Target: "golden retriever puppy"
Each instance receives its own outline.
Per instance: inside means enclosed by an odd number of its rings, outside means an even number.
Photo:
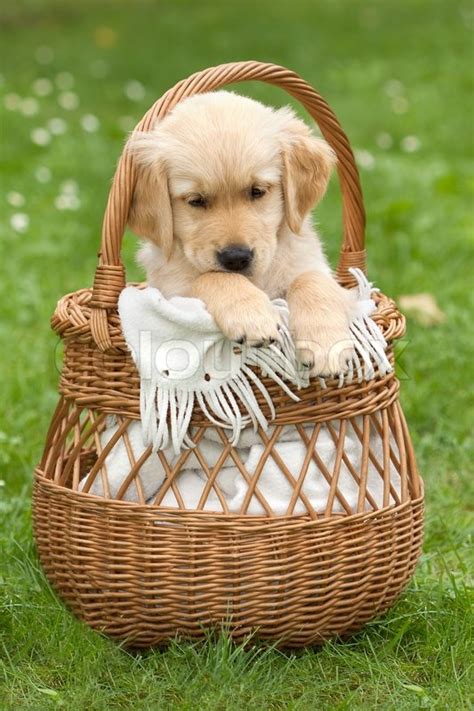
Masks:
[[[325,141],[314,136],[306,125],[287,107],[276,110],[250,99],[224,91],[191,96],[180,103],[148,133],[133,134],[128,144],[138,167],[138,178],[128,223],[135,233],[146,240],[139,254],[139,261],[146,271],[148,283],[158,288],[165,296],[186,295],[201,298],[223,332],[229,339],[254,345],[262,345],[279,339],[278,316],[270,300],[280,296],[287,300],[290,312],[290,327],[301,361],[316,375],[336,374],[343,370],[352,352],[349,329],[354,307],[354,296],[336,282],[324,256],[319,239],[311,224],[310,211],[324,195],[335,159],[334,153]]]

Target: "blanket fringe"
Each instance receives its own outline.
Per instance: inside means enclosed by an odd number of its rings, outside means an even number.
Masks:
[[[195,446],[188,433],[194,405],[197,401],[206,418],[216,426],[229,430],[229,439],[233,446],[237,446],[242,428],[252,425],[255,432],[259,426],[267,430],[269,422],[263,413],[252,388],[253,385],[261,394],[270,411],[270,422],[275,416],[275,408],[267,389],[259,376],[252,370],[252,366],[257,367],[281,387],[287,395],[295,401],[299,400],[298,395],[291,390],[287,383],[291,383],[299,388],[309,384],[309,374],[297,362],[295,348],[286,322],[281,327],[281,346],[272,345],[263,349],[243,348],[242,363],[238,372],[229,379],[204,392],[182,389],[176,384],[164,385],[153,378],[149,381],[142,380],[140,400],[144,442],[152,445],[153,451],[161,450],[171,446],[177,455],[184,448],[191,448]],[[386,355],[386,342],[381,331],[371,318],[375,305],[371,298],[374,288],[360,269],[350,268],[357,281],[360,313],[350,326],[354,349],[354,354],[347,371],[339,376],[339,387],[353,382],[355,377],[359,383],[388,373],[393,369]],[[322,388],[327,387],[324,378],[318,378]]]
[[[361,382],[373,379],[376,375],[383,376],[394,370],[386,354],[387,343],[380,329],[370,316],[376,308],[371,296],[376,289],[359,268],[348,268],[357,281],[358,289],[358,301],[360,308],[360,315],[351,323],[350,330],[354,347],[354,355],[347,372],[340,375],[339,380],[339,388],[354,381],[354,369],[357,374],[357,381]]]
[[[141,388],[141,411],[144,441],[151,444],[154,452],[171,446],[177,455],[184,448],[192,448],[194,444],[188,434],[188,430],[194,405],[196,400],[204,414],[214,425],[230,430],[229,439],[233,446],[237,445],[242,428],[251,425],[255,431],[260,427],[267,431],[268,423],[251,386],[255,385],[263,397],[270,411],[270,421],[275,418],[275,408],[267,389],[262,381],[250,366],[258,366],[264,374],[273,379],[293,400],[298,401],[298,396],[290,389],[285,380],[300,385],[293,344],[285,324],[281,328],[282,338],[282,348],[272,345],[265,349],[244,348],[241,368],[233,377],[205,392],[182,389],[172,383],[166,387],[152,379],[149,383],[142,381]]]

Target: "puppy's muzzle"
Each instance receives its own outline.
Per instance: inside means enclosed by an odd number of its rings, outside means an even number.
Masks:
[[[254,250],[242,245],[229,245],[229,246],[217,252],[217,259],[220,265],[226,270],[234,272],[243,272],[250,267],[254,254]]]

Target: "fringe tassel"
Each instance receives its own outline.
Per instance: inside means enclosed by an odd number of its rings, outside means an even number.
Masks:
[[[387,344],[380,329],[370,316],[376,308],[371,296],[373,291],[377,291],[369,281],[361,270],[356,268],[350,268],[349,270],[357,280],[358,288],[358,298],[361,315],[353,321],[350,327],[354,348],[354,356],[347,373],[340,375],[338,386],[341,387],[345,384],[353,382],[354,370],[357,374],[357,382],[373,379],[376,375],[376,370],[381,377],[393,370],[385,351]]]

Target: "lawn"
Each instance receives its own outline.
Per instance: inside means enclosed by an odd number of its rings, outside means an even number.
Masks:
[[[2,177],[0,245],[0,369],[1,375],[0,454],[1,571],[0,580],[0,705],[2,709],[378,709],[470,709],[472,621],[468,575],[473,501],[472,377],[473,151],[472,53],[473,5],[467,0],[314,0],[194,2],[187,0],[91,2],[23,0],[2,5]],[[131,654],[77,622],[52,592],[39,566],[32,540],[30,506],[31,480],[57,395],[59,347],[47,323],[59,296],[91,284],[99,241],[101,218],[113,170],[126,134],[154,99],[177,80],[205,66],[248,57],[283,64],[297,70],[329,100],[356,149],[367,206],[369,274],[393,298],[427,292],[435,298],[445,318],[427,327],[409,315],[407,337],[400,360],[403,402],[426,487],[427,508],[424,552],[414,579],[392,610],[345,643],[334,641],[322,647],[289,654],[251,644],[245,648],[234,646],[226,637],[197,644],[175,642],[168,650]],[[335,180],[317,216],[332,260],[336,259],[340,236],[339,196]],[[284,103],[287,98],[275,88],[248,84],[240,89],[267,102]],[[134,238],[126,238],[125,257],[131,279],[139,276],[133,264]]]

